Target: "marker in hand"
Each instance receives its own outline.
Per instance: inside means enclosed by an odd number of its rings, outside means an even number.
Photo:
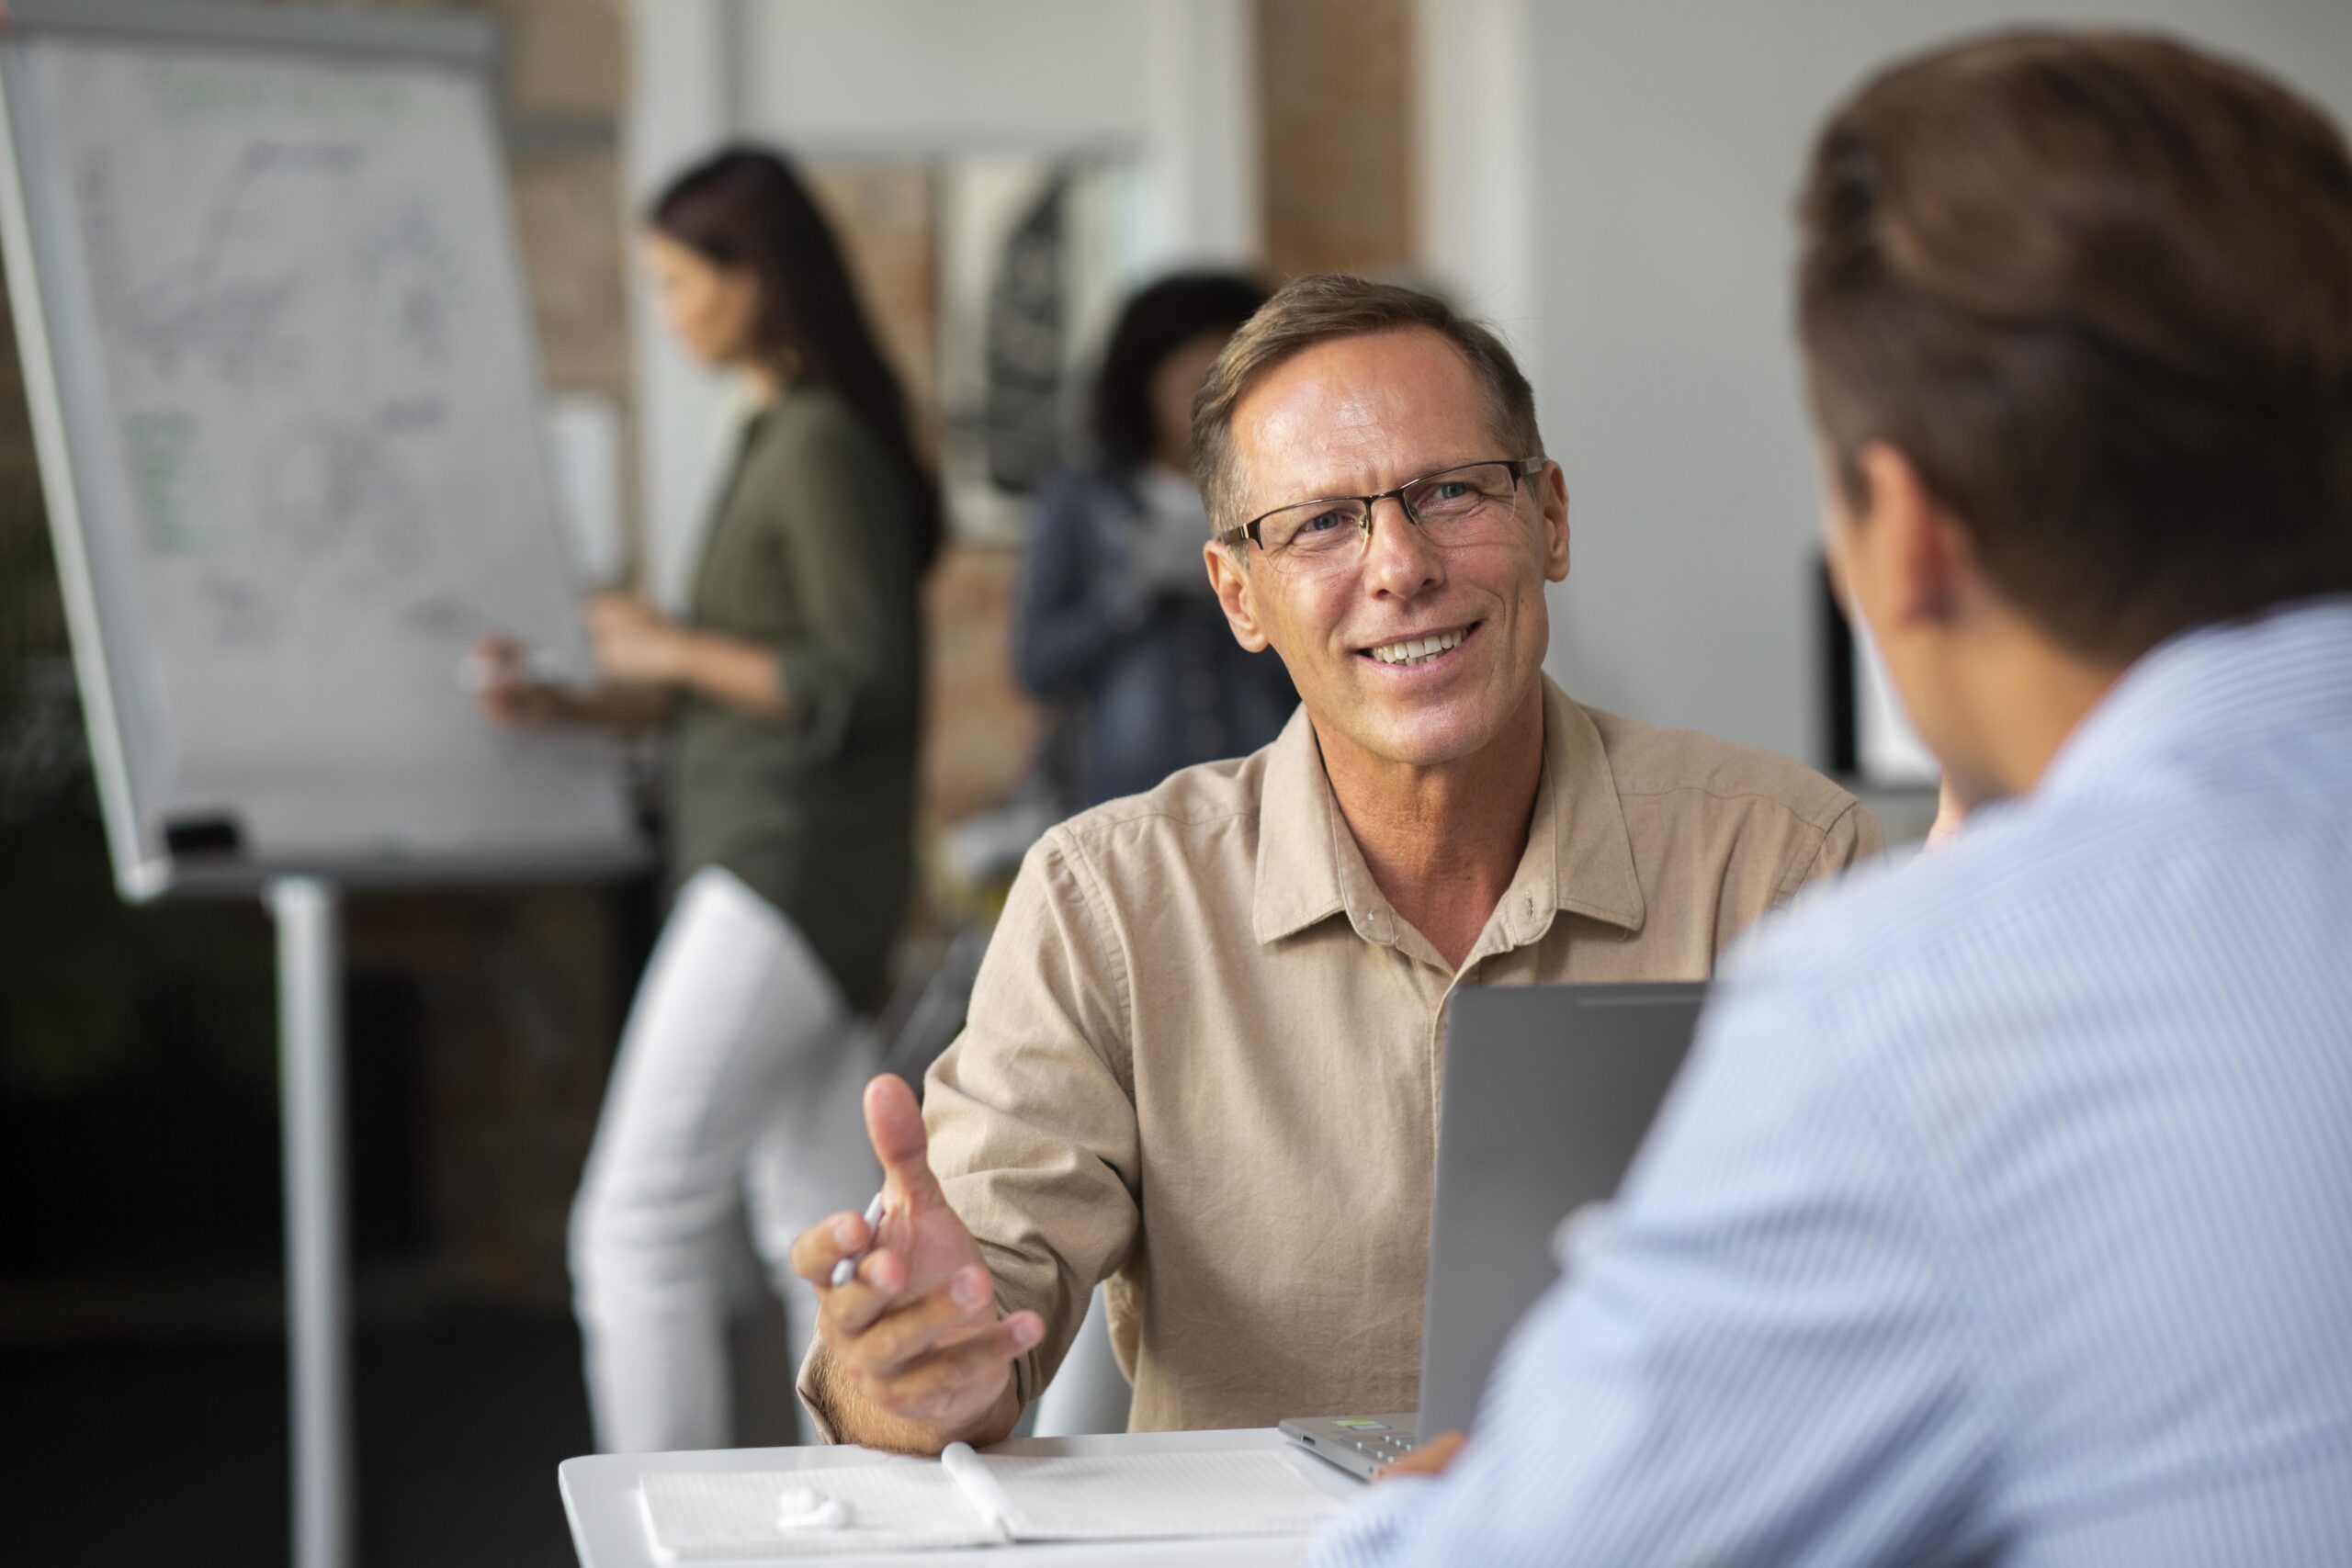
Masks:
[[[460,662],[457,677],[461,687],[479,695],[503,681],[561,687],[579,683],[576,671],[568,660],[540,649],[517,648],[504,658],[496,657],[479,648],[469,652]]]
[[[831,1274],[831,1284],[836,1288],[845,1285],[854,1278],[858,1266],[872,1249],[878,1234],[878,1224],[884,1212],[884,1196],[878,1190],[865,1212],[864,1218],[868,1234],[865,1243],[854,1253],[837,1261]]]

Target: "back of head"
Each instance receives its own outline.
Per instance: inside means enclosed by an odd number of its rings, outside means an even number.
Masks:
[[[1861,484],[1853,457],[1873,440],[1899,448],[1968,531],[1996,588],[2052,640],[2080,655],[2128,660],[2180,630],[2352,587],[2352,165],[2340,135],[2319,111],[2256,73],[2154,35],[2034,33],[2000,35],[1932,51],[1879,74],[1834,114],[1815,145],[1803,200],[1799,317],[1817,417],[1849,491]]]
[[[723,149],[673,178],[647,209],[651,229],[718,266],[748,272],[759,286],[759,313],[753,327],[756,351],[794,378],[831,389],[903,461],[920,494],[918,558],[926,567],[938,550],[944,530],[938,494],[915,449],[912,423],[900,383],[879,345],[830,224],[789,161],[773,150],[736,144]]]
[[[1413,289],[1340,274],[1304,275],[1281,288],[1234,335],[1207,375],[1193,405],[1193,472],[1216,529],[1238,526],[1242,478],[1237,471],[1231,430],[1236,409],[1254,383],[1271,369],[1319,344],[1367,334],[1419,330],[1438,333],[1464,355],[1485,394],[1492,433],[1509,457],[1528,458],[1544,453],[1532,387],[1499,338],[1483,324],[1462,315],[1442,299]]]

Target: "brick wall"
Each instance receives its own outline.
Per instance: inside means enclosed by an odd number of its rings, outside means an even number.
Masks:
[[[1001,801],[1031,763],[1042,718],[1012,681],[1010,635],[1017,552],[1001,547],[951,540],[925,589],[930,646],[922,831],[928,841],[948,822]],[[812,163],[806,173],[842,238],[850,265],[885,346],[903,378],[926,444],[935,450],[939,401],[936,358],[940,330],[935,178],[928,164],[909,162]]]
[[[1415,257],[1413,130],[1416,106],[1410,51],[1413,0],[1260,0],[1258,12],[1264,232],[1269,270],[1279,279],[1316,271],[1390,272],[1409,266]]]

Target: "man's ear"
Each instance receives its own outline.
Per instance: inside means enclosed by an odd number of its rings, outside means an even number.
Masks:
[[[1546,581],[1561,581],[1568,578],[1570,567],[1569,497],[1565,483],[1565,473],[1557,463],[1547,461],[1532,484],[1541,510]]]
[[[1254,598],[1256,586],[1251,569],[1255,564],[1246,554],[1255,547],[1246,543],[1237,551],[1212,539],[1204,544],[1204,558],[1211,584],[1237,640],[1247,650],[1259,653],[1271,644],[1259,622]]]
[[[1973,542],[1958,520],[1933,493],[1908,456],[1886,442],[1871,442],[1860,448],[1854,460],[1862,490],[1852,509],[1844,562],[1847,572],[1865,579],[1865,584],[1853,584],[1866,592],[1890,629],[1947,625],[1954,619],[1978,568]]]

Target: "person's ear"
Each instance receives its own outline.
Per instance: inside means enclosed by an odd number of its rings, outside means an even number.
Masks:
[[[1557,582],[1566,580],[1570,570],[1569,496],[1566,488],[1564,470],[1555,463],[1547,461],[1531,484],[1541,507],[1545,581]]]
[[[1849,589],[1865,600],[1883,632],[1946,627],[1955,619],[1976,566],[1974,548],[1968,533],[1932,491],[1908,456],[1889,443],[1870,442],[1853,458],[1861,491],[1849,508],[1840,554]]]
[[[1257,562],[1250,558],[1256,547],[1247,541],[1236,550],[1212,539],[1204,544],[1204,558],[1211,583],[1238,643],[1250,652],[1263,651],[1271,643],[1261,624],[1255,601]]]

